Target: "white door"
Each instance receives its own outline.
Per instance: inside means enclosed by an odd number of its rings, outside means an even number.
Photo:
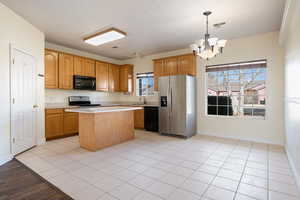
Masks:
[[[11,144],[13,156],[28,149],[32,147],[36,144],[36,135],[35,122],[36,118],[35,107],[35,98],[35,61],[32,56],[12,47],[11,50]]]

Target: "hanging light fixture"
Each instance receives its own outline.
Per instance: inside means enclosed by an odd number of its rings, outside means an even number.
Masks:
[[[218,38],[214,37],[215,38],[210,38],[210,34],[208,32],[208,16],[212,14],[212,13],[213,12],[207,11],[202,14],[205,16],[206,16],[206,33],[204,39],[199,40],[194,43],[195,44],[190,45],[190,47],[193,51],[194,54],[201,57],[202,58],[208,60],[223,52],[223,48],[225,47],[227,40],[219,40]]]

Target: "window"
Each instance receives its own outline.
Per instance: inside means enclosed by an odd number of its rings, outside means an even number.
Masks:
[[[152,71],[147,73],[138,73],[137,76],[137,92],[137,96],[153,96],[154,94],[154,79]]]
[[[233,116],[251,117],[255,116],[264,118],[266,114],[266,78],[267,68],[266,60],[258,60],[260,61],[255,61],[239,63],[207,66],[206,69],[207,97],[207,114],[210,115]]]

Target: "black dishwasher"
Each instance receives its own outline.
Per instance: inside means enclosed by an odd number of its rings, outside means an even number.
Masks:
[[[158,111],[159,111],[158,107],[154,106],[145,106],[144,109],[144,126],[145,130],[149,131],[158,132],[159,128],[158,125],[159,120],[158,122],[159,115]]]

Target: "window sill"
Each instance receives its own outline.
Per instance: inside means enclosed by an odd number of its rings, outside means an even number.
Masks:
[[[226,119],[230,120],[234,119],[241,120],[266,120],[266,117],[252,116],[253,117],[237,116],[229,116],[213,115],[205,115],[206,118],[213,119]]]

